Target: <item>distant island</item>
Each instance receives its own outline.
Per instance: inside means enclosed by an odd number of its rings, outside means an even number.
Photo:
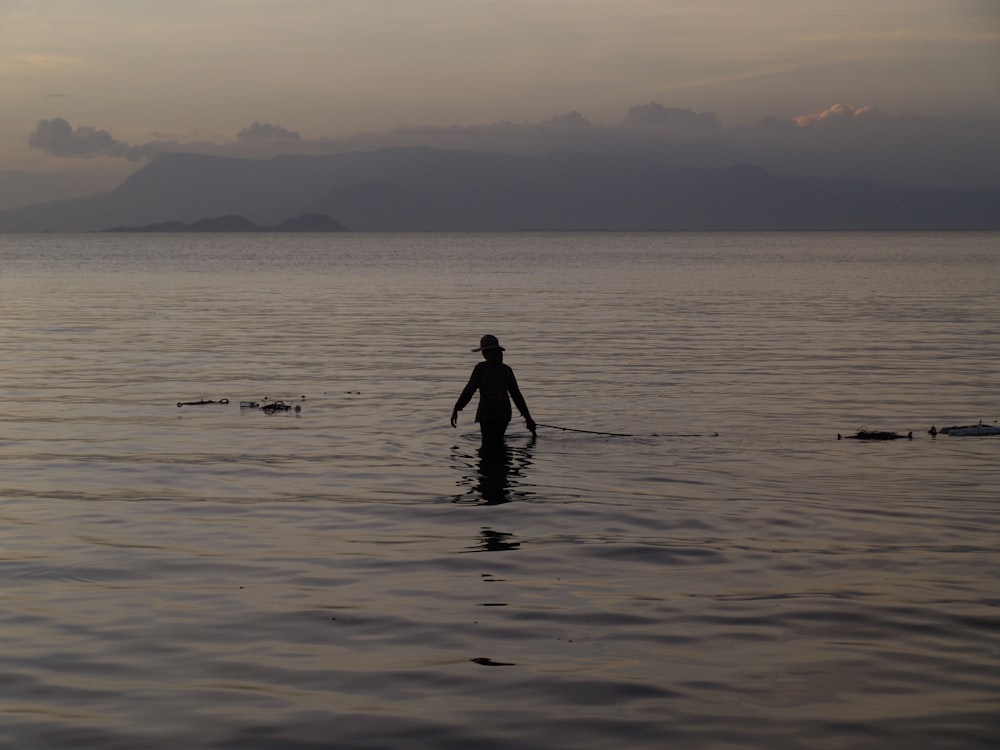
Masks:
[[[229,215],[202,219],[190,224],[174,221],[137,226],[121,226],[103,230],[107,232],[141,233],[176,233],[277,232],[281,233],[300,232],[320,233],[325,232],[347,232],[348,228],[327,215],[318,213],[308,213],[281,223],[272,227],[262,227],[239,215]]]

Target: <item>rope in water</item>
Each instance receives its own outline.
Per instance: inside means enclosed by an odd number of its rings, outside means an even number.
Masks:
[[[597,431],[565,427],[548,424],[536,423],[536,427],[544,427],[552,429],[605,436],[626,437],[634,437],[638,438],[645,437],[702,437],[702,434],[682,433],[653,433],[645,435],[621,433]],[[717,432],[711,436],[718,436]]]

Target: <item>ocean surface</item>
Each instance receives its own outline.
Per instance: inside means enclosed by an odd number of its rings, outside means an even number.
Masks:
[[[1000,235],[996,234],[814,234],[232,235],[0,235],[0,749],[346,748],[355,749],[994,748],[1000,745],[1000,437],[929,436],[930,427],[1000,422]],[[450,410],[480,355],[469,352],[485,332],[499,336],[539,428],[535,440],[515,418],[502,451],[481,453],[473,403],[450,428]],[[838,440],[863,429],[912,433],[912,440]],[[292,406],[270,413],[240,402]]]

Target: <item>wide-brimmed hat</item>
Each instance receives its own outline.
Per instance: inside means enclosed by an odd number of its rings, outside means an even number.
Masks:
[[[501,351],[505,351],[504,347],[500,346],[498,339],[492,335],[485,335],[481,338],[479,347],[470,351],[475,352],[480,352],[493,349],[498,349]]]

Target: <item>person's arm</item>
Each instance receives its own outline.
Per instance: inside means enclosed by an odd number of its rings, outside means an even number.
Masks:
[[[537,426],[530,414],[524,398],[519,389],[513,370],[510,370],[510,381],[508,387],[508,391],[519,412],[525,420],[526,426],[534,436]]]
[[[473,371],[467,384],[460,395],[453,409],[450,422],[453,428],[457,426],[458,412],[462,410],[469,402],[479,387],[480,373],[480,369],[477,365]]]

